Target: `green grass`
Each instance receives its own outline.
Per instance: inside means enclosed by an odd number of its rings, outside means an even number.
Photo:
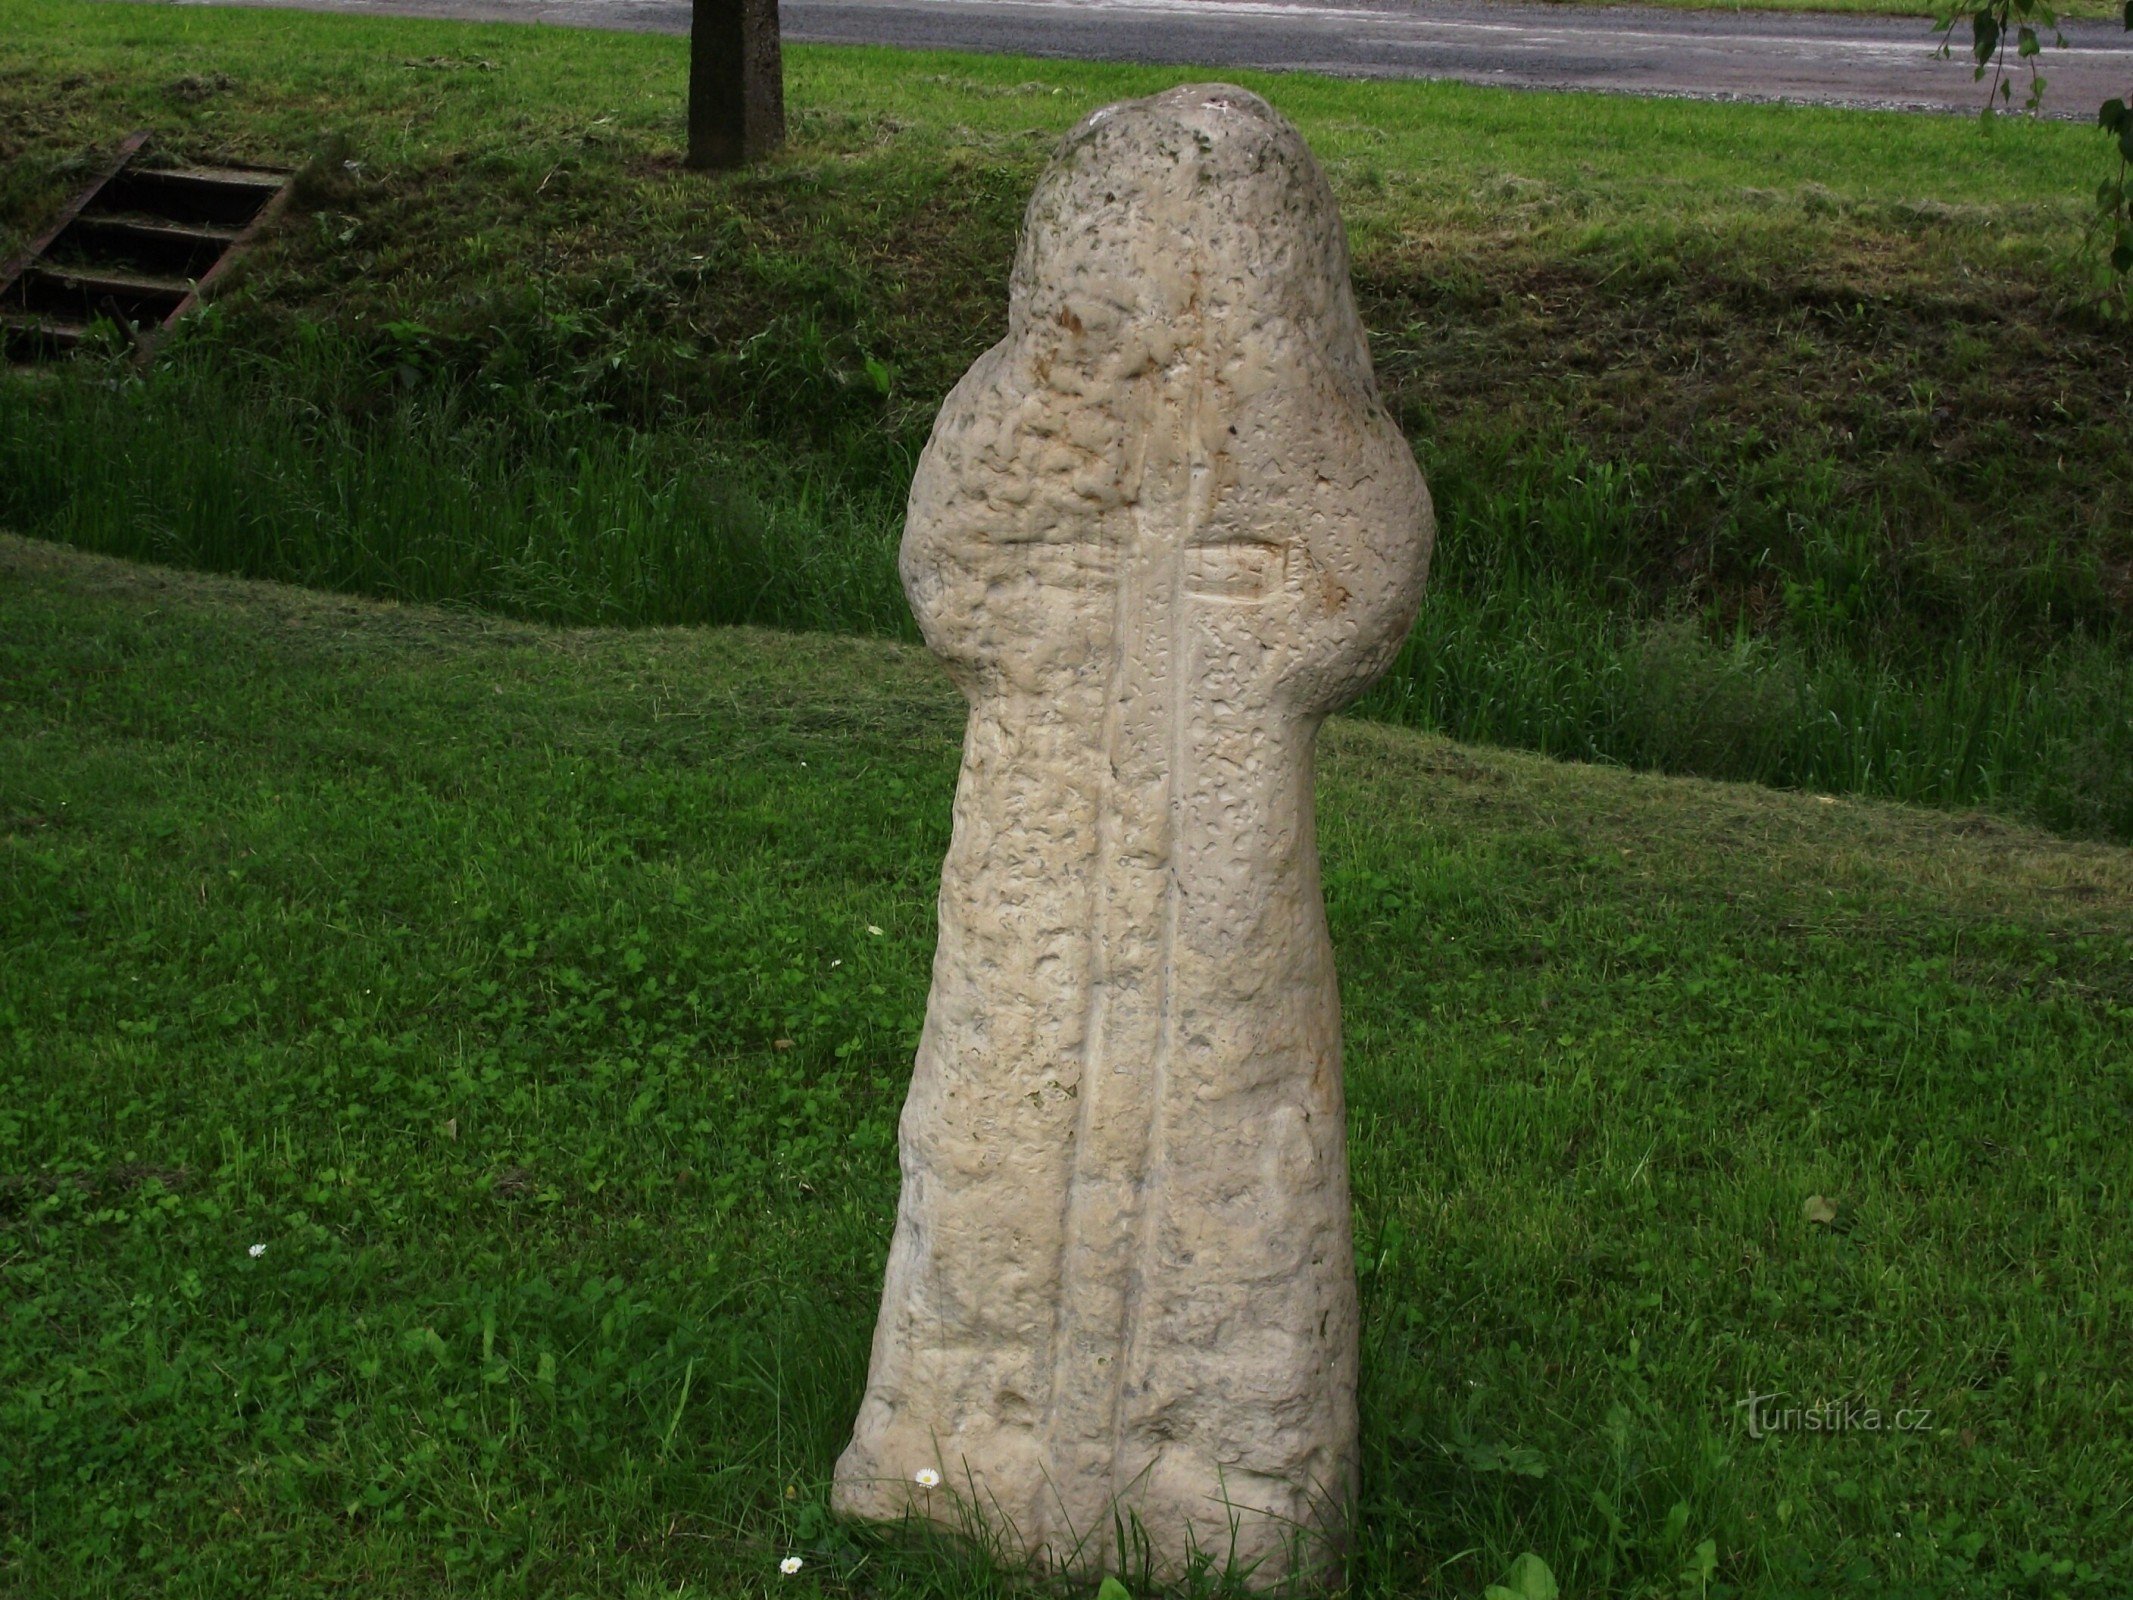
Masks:
[[[15,1600],[251,1595],[986,1596],[1008,1587],[985,1557],[851,1535],[824,1518],[826,1478],[856,1406],[895,1195],[893,1129],[924,1000],[962,708],[924,652],[906,644],[752,630],[571,632],[141,567],[0,539],[0,1536],[0,1590]],[[1565,765],[1348,720],[1329,729],[1319,783],[1328,902],[1345,995],[1364,1330],[1365,1491],[1357,1595],[1474,1597],[1524,1549],[1544,1556],[1574,1596],[2119,1597],[2131,1588],[2133,1277],[2125,1153],[2133,1099],[2133,854],[1993,820]],[[1750,1437],[1738,1400],[1771,1392],[1877,1410],[1881,1430]]]
[[[2072,833],[2133,839],[2133,342],[2090,301],[2080,209],[2106,165],[2093,129],[1954,119],[1244,75],[1302,125],[1340,192],[1381,380],[1435,487],[1444,533],[1423,627],[1370,713],[1461,736],[1612,763],[2005,811]],[[297,212],[145,383],[96,361],[56,382],[0,382],[0,524],[113,553],[572,623],[752,623],[909,636],[891,562],[909,472],[941,394],[999,331],[1020,204],[1058,133],[1093,105],[1193,75],[1184,71],[829,48],[791,52],[792,149],[760,171],[718,180],[679,172],[680,42],[639,36],[41,0],[8,0],[0,73],[0,224],[23,229],[125,128],[153,122],[176,154],[309,163]]]

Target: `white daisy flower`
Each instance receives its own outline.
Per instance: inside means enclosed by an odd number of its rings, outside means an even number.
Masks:
[[[915,1474],[915,1480],[918,1485],[924,1488],[931,1489],[939,1486],[942,1480],[940,1472],[932,1467],[919,1469]]]
[[[267,1246],[263,1243],[255,1243],[249,1247],[248,1254],[253,1259],[261,1258],[265,1254]]]
[[[866,931],[869,935],[878,937],[883,935],[884,931],[880,926],[870,924],[866,926]]]
[[[781,1573],[788,1576],[798,1573],[804,1566],[803,1559],[793,1554],[780,1561],[779,1568]]]

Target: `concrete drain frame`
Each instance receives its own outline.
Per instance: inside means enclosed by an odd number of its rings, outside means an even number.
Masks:
[[[152,138],[146,129],[128,136],[101,175],[74,195],[27,249],[0,267],[0,342],[10,363],[33,364],[65,355],[82,344],[96,320],[109,319],[130,334],[142,362],[151,358],[156,340],[194,307],[287,203],[294,174],[284,169],[213,166],[146,166],[138,161]]]

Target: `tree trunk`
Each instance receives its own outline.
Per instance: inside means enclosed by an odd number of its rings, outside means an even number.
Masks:
[[[784,122],[777,0],[693,0],[691,39],[687,166],[697,169],[731,168],[765,157],[784,141]]]

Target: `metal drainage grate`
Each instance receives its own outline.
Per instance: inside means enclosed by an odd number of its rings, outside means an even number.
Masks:
[[[75,196],[30,248],[0,269],[0,340],[10,361],[44,361],[75,349],[97,318],[108,318],[130,331],[145,359],[158,335],[186,314],[285,202],[293,174],[273,169],[217,167],[149,168],[133,164],[150,138],[144,130],[125,140],[107,171]]]

